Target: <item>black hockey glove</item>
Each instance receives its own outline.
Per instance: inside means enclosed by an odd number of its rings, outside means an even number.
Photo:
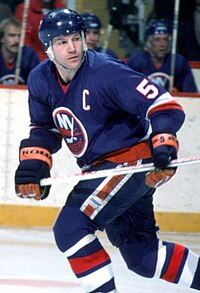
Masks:
[[[26,198],[33,198],[36,200],[45,199],[49,194],[50,188],[51,186],[40,187],[40,180],[44,178],[50,177],[50,170],[52,163],[52,158],[50,153],[47,149],[42,146],[41,142],[29,139],[24,139],[26,140],[22,140],[20,147],[20,162],[18,167],[15,173],[15,187],[16,193],[19,197]]]
[[[154,164],[157,169],[154,171],[149,172],[146,176],[146,184],[151,187],[155,188],[158,187],[168,181],[175,174],[176,170],[176,168],[167,168],[167,167],[172,159],[177,159],[177,154],[179,146],[178,140],[177,140],[176,136],[171,134],[165,133],[161,133],[159,134],[155,134],[150,137],[151,148],[152,152],[153,162]]]

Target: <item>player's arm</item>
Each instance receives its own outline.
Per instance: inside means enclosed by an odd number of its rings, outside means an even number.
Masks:
[[[150,119],[152,127],[152,133],[150,137],[150,145],[154,164],[157,169],[154,171],[147,174],[146,179],[146,183],[151,187],[157,187],[169,180],[175,173],[176,169],[172,168],[167,168],[171,160],[176,159],[178,153],[179,147],[179,143],[176,134],[182,125],[184,121],[185,115],[183,110],[180,104],[176,101],[172,99],[165,103],[162,103],[157,106],[153,107],[149,113],[148,118]]]
[[[36,200],[44,199],[49,195],[50,187],[52,186],[42,187],[40,185],[40,180],[44,178],[50,177],[50,172],[52,165],[52,153],[56,152],[60,147],[61,141],[60,137],[52,133],[48,130],[42,129],[34,129],[31,133],[29,139],[23,139],[20,144],[19,151],[19,165],[15,173],[15,190],[18,197],[25,198],[33,198]]]

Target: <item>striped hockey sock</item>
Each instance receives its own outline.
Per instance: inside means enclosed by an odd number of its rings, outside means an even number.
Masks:
[[[92,235],[88,235],[86,240],[82,239],[67,251],[65,253],[72,269],[79,281],[81,285],[85,292],[91,292],[89,293],[100,292],[108,292],[113,293],[117,292],[115,285],[113,272],[112,269],[111,261],[109,256],[100,243],[96,237]]]
[[[195,289],[200,290],[200,259],[198,255],[197,255],[187,248],[181,245],[173,243],[165,242],[160,242],[158,253],[158,259],[156,273],[160,278],[164,280],[172,283],[179,284],[183,286]]]

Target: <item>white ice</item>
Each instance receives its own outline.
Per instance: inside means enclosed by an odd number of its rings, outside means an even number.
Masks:
[[[55,244],[52,231],[49,229],[23,229],[2,227],[0,230],[0,293],[65,293],[79,293],[83,292],[77,280],[73,274],[67,262],[60,251],[57,248]],[[131,272],[127,268],[116,248],[112,247],[105,237],[104,233],[100,233],[99,236],[102,243],[111,257],[117,286],[120,293],[163,293],[175,293],[198,292],[191,289],[187,289],[162,281],[142,278]],[[200,234],[193,234],[161,233],[160,236],[163,239],[183,244],[190,248],[195,252],[200,254]]]

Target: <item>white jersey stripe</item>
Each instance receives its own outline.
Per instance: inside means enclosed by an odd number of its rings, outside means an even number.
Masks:
[[[89,216],[92,220],[93,220],[101,210],[111,199],[133,175],[132,173],[125,175],[107,196],[106,198],[102,200],[103,199],[98,198],[98,194],[104,187],[112,178],[112,176],[110,176],[103,180],[103,181],[97,188],[87,199],[82,205],[80,209],[83,213],[89,205],[93,207],[94,209],[93,213]]]
[[[148,117],[148,113],[154,108],[158,106],[169,102],[170,101],[176,101],[175,98],[173,98],[168,92],[163,94],[162,94],[159,98],[154,101],[154,102],[149,108],[147,112],[146,117]]]
[[[118,184],[110,193],[102,202],[102,204],[98,206],[94,212],[91,216],[92,221],[103,208],[111,199],[122,187],[133,175],[134,174],[127,174]]]

